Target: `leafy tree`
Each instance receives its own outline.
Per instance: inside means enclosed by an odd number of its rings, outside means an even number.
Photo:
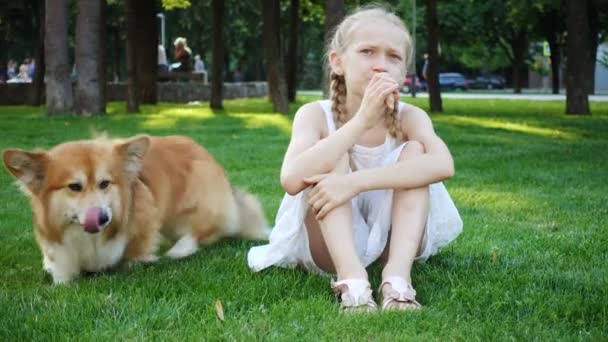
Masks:
[[[289,39],[286,63],[287,68],[286,70],[287,94],[289,102],[294,102],[296,97],[297,70],[298,60],[298,46],[300,23],[300,0],[290,0],[290,11],[289,16],[290,20],[289,31]]]
[[[224,2],[220,0],[212,0],[211,4],[213,16],[212,20],[213,32],[213,42],[212,46],[213,54],[213,60],[212,65],[213,69],[212,88],[210,104],[211,108],[222,109],[223,87],[223,78],[219,75],[223,75],[224,67],[223,61],[224,57],[224,19],[225,11]]]
[[[588,89],[585,88],[585,77],[589,69],[586,63],[591,60],[590,54],[591,50],[588,6],[587,3],[579,0],[567,0],[567,30],[568,34],[567,47],[567,68],[566,83],[567,87],[566,114],[590,114],[588,99]]]
[[[104,68],[105,64],[104,55],[104,28],[105,0],[92,0],[88,1],[78,1],[78,8],[76,37],[76,69],[78,72],[75,99],[75,113],[79,115],[88,116],[94,114],[100,114],[105,112],[105,75]]]
[[[73,95],[72,86],[70,78],[70,66],[68,52],[68,7],[67,0],[47,0],[46,17],[45,53],[46,69],[46,101],[47,111],[49,115],[71,112],[73,105]]]
[[[439,35],[439,28],[437,14],[437,0],[426,0],[426,18],[427,36],[428,58],[428,64],[427,79],[429,92],[430,110],[433,112],[442,112],[442,102],[439,84],[439,57],[438,53]]]
[[[139,77],[136,66],[139,53],[134,43],[137,38],[136,23],[136,19],[137,7],[136,0],[126,0],[125,7],[126,5],[126,21],[127,43],[126,51],[127,69],[127,112],[132,113],[139,112],[139,98],[138,94],[139,84]]]
[[[273,110],[284,114],[288,113],[287,89],[283,69],[283,65],[281,56],[280,41],[280,13],[279,0],[263,0],[263,43],[266,63],[268,86],[269,96],[273,104]]]

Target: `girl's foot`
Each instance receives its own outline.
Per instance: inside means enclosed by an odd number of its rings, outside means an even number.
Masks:
[[[331,286],[334,291],[341,301],[341,306],[344,311],[349,313],[360,312],[375,312],[377,309],[377,305],[373,298],[371,287],[368,281],[364,279],[347,279],[335,282],[332,280]]]
[[[421,308],[421,304],[415,300],[416,292],[410,283],[401,277],[394,276],[384,279],[380,287],[380,291],[382,294],[382,310],[386,310],[390,311],[393,310],[397,311],[416,310]]]

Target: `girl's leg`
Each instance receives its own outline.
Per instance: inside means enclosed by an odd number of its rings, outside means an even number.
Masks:
[[[419,252],[428,214],[429,206],[429,193],[428,186],[418,188],[403,190],[395,189],[393,195],[392,218],[392,223],[391,234],[388,249],[388,260],[383,270],[382,274],[383,280],[392,277],[400,277],[406,280],[407,284],[411,284],[411,269],[415,258]],[[399,160],[407,159],[424,153],[424,148],[422,144],[416,141],[409,141],[401,153]],[[382,290],[383,293],[390,293],[392,288],[390,283],[384,283]],[[404,306],[416,306],[408,303]]]
[[[316,265],[327,272],[337,274],[339,280],[355,278],[368,280],[367,272],[360,261],[355,248],[354,233],[352,217],[352,208],[351,201],[347,201],[342,205],[329,212],[322,221],[317,221],[312,208],[308,212],[305,219],[309,240],[310,251]],[[346,155],[339,163],[333,172],[335,173],[346,174],[349,169],[348,158]]]

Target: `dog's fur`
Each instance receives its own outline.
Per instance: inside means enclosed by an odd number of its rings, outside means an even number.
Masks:
[[[6,149],[3,153],[3,162],[8,171],[19,180],[31,203],[36,238],[43,256],[43,266],[52,276],[54,283],[66,283],[83,271],[96,272],[110,267],[124,260],[156,261],[160,236],[176,242],[166,255],[172,258],[181,258],[195,253],[200,244],[207,244],[223,237],[239,237],[253,239],[263,239],[267,237],[266,223],[261,205],[255,197],[230,185],[222,166],[202,147],[187,137],[153,137],[142,135],[123,140],[102,138],[61,144],[47,151],[37,150],[29,152],[17,149]]]

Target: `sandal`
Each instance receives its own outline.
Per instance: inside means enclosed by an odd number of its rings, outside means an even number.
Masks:
[[[331,286],[334,291],[341,301],[341,307],[344,312],[354,313],[355,312],[373,312],[377,310],[377,305],[373,298],[371,287],[368,281],[363,279],[347,279],[339,281],[332,281]]]
[[[410,283],[407,282],[404,278],[396,276],[385,278],[380,286],[380,291],[383,297],[382,306],[382,310],[416,310],[421,308],[421,304],[415,300],[416,292]],[[385,284],[390,284],[391,290],[384,294],[383,289]]]

